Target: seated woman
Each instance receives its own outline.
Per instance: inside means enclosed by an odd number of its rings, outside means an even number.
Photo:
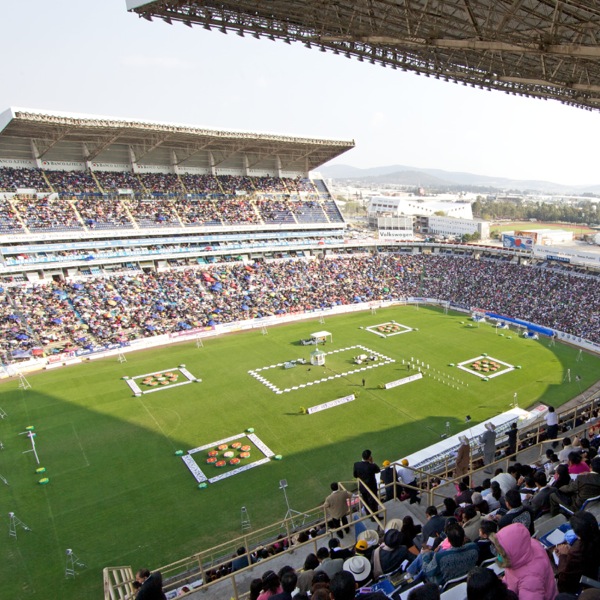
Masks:
[[[405,539],[406,545],[410,548],[414,543],[414,539],[422,530],[422,525],[415,525],[413,518],[409,515],[406,515],[402,521],[401,531]]]
[[[582,574],[596,580],[600,563],[600,531],[594,515],[588,512],[581,511],[574,514],[569,521],[577,539],[572,546],[566,544],[560,544],[555,548],[555,552],[558,556],[557,580],[559,592],[574,593],[579,592],[579,581]]]
[[[551,563],[546,551],[539,542],[531,537],[527,528],[521,523],[513,523],[501,529],[497,533],[490,536],[497,550],[497,560],[500,566],[504,567],[504,581],[509,589],[518,595],[519,600],[554,600],[557,594],[557,588]]]
[[[581,473],[585,473],[590,472],[590,468],[588,464],[584,462],[579,452],[571,452],[568,456],[568,469],[569,475],[577,475]]]
[[[440,516],[449,517],[455,517],[455,511],[457,510],[458,506],[454,499],[449,497],[445,497],[443,501],[445,508],[440,514]]]

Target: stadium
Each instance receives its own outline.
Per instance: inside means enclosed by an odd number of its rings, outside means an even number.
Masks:
[[[309,514],[322,500],[330,479],[350,480],[350,464],[362,448],[352,424],[361,419],[378,454],[395,459],[435,443],[449,420],[451,435],[463,429],[463,413],[480,422],[508,410],[516,395],[523,407],[542,402],[558,406],[594,384],[598,371],[600,297],[595,273],[552,268],[520,250],[442,244],[367,245],[347,239],[345,222],[324,181],[306,177],[324,161],[352,146],[351,142],[244,136],[252,150],[238,151],[240,133],[185,131],[185,127],[16,110],[5,112],[1,136],[3,365],[8,381],[3,384],[3,473],[12,495],[4,506],[40,537],[50,526],[43,505],[50,510],[56,530],[46,544],[70,544],[86,563],[75,583],[97,590],[100,567],[124,562],[112,539],[115,534],[128,555],[135,539],[133,560],[161,566],[195,553],[237,537],[241,506],[248,508],[253,528],[269,525],[285,507],[276,483],[286,478],[295,507]],[[175,451],[193,458],[231,437],[246,442],[247,429],[254,429],[251,446],[259,467],[196,488],[216,476],[198,458],[192,462],[204,475],[194,479]],[[485,383],[473,366],[483,350],[512,368]],[[299,343],[319,331],[327,331],[325,367],[309,366],[314,346]],[[56,140],[37,163],[27,153],[52,129]],[[299,418],[301,410],[353,396],[346,404]],[[26,581],[33,576],[25,558],[4,563]],[[62,565],[39,558],[40,539],[28,558],[59,574]],[[385,391],[384,384],[421,374],[427,380]],[[27,425],[35,428],[35,458],[22,435]],[[170,168],[185,147],[195,163]],[[28,543],[28,532],[17,531],[19,548]],[[371,364],[356,363],[360,355],[379,358]],[[440,398],[451,399],[452,410],[439,408]],[[543,340],[525,339],[522,332],[539,333]],[[88,161],[77,151],[96,148]],[[318,472],[308,474],[306,464],[319,464]],[[573,382],[564,383],[566,369],[572,369]],[[217,551],[205,564],[224,559]],[[471,315],[487,315],[486,321],[471,321]],[[151,543],[153,534],[161,541],[160,550]],[[467,360],[465,370],[449,367]],[[125,166],[127,155],[140,162]]]
[[[48,593],[61,598],[133,598],[134,572],[142,566],[162,572],[168,597],[246,598],[251,580],[272,565],[302,567],[305,554],[327,543],[332,530],[322,506],[332,480],[356,492],[352,466],[368,446],[378,462],[409,457],[422,498],[435,505],[451,494],[459,435],[470,439],[473,480],[483,475],[479,437],[492,418],[498,427],[497,465],[506,468],[507,433],[512,424],[519,424],[518,453],[538,451],[547,435],[543,417],[550,405],[558,409],[562,432],[582,429],[597,410],[600,363],[600,272],[536,258],[527,250],[463,244],[365,242],[348,236],[349,226],[325,181],[318,175],[319,167],[354,147],[354,141],[203,129],[181,124],[10,107],[0,114],[0,294],[2,315],[0,405],[2,516],[9,532],[0,567],[7,594],[17,599]],[[423,522],[424,508],[381,495],[373,512],[357,494],[351,508],[358,527],[384,526],[391,516],[410,514]],[[241,545],[249,556],[265,550],[265,565],[232,570],[232,560]],[[569,102],[593,107],[595,99],[582,89]]]

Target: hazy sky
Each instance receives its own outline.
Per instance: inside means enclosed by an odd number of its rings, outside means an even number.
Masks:
[[[126,10],[125,0],[0,0],[0,50],[3,57],[0,90],[0,112],[12,106],[164,121],[216,128],[354,140],[357,147],[334,161],[359,167],[401,164],[524,179],[544,179],[561,183],[583,184],[600,182],[597,145],[600,138],[600,114],[564,106],[556,102],[533,100],[470,88],[351,60],[294,44],[262,40],[156,21],[151,23]]]

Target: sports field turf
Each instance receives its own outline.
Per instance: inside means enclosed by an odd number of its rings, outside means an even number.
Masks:
[[[490,324],[472,325],[465,315],[447,314],[433,308],[408,306],[329,318],[322,324],[315,320],[269,329],[265,336],[259,330],[209,339],[198,349],[193,342],[129,354],[124,364],[112,358],[28,376],[32,389],[23,391],[15,379],[0,385],[0,406],[9,415],[0,421],[0,473],[9,484],[0,483],[0,514],[5,540],[0,547],[2,597],[15,599],[32,597],[74,599],[102,597],[102,567],[124,565],[157,568],[240,533],[240,507],[247,506],[254,529],[283,517],[287,510],[277,482],[287,478],[289,501],[295,510],[306,510],[323,501],[331,481],[351,479],[352,464],[368,446],[377,460],[394,459],[437,441],[448,420],[453,434],[461,430],[467,413],[475,423],[509,409],[515,392],[522,408],[540,400],[558,406],[592,384],[600,368],[600,358],[585,354],[578,360],[578,349],[520,338],[516,332],[496,331]],[[244,432],[249,427],[281,459],[200,488],[176,451],[197,448]],[[308,361],[314,346],[301,346],[298,341],[323,328],[333,333],[333,341],[318,347],[326,353],[359,345],[396,361],[376,368],[342,375],[358,367],[351,358],[367,352],[359,348],[327,355],[324,368],[307,365],[258,371],[286,392],[278,394],[247,372],[302,357]],[[135,397],[123,378],[174,370],[181,364],[200,381]],[[449,366],[485,355],[520,368],[484,382],[477,375]],[[418,330],[385,338],[365,329],[391,320]],[[386,391],[382,384],[414,374],[405,364],[418,361],[426,374],[423,379]],[[311,415],[300,414],[299,410],[355,393],[355,401]],[[30,441],[22,432],[34,425],[37,452],[50,483],[40,485]],[[65,579],[65,549],[71,548],[85,565],[74,579]],[[33,531],[17,530],[17,540],[8,536],[8,515],[11,511]],[[197,461],[208,477],[218,473],[198,452]],[[564,381],[567,369],[571,369],[572,383]]]

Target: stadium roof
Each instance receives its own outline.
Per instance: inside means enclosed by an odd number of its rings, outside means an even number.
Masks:
[[[558,100],[567,104],[590,109],[600,109],[600,3],[593,0],[274,0],[267,2],[259,0],[157,0],[153,1],[127,0],[127,8],[150,20],[157,16],[169,23],[175,21],[236,34],[299,42],[307,46],[360,60],[483,88],[501,90],[511,94]]]
[[[18,108],[10,108],[0,114],[0,158],[45,161],[67,161],[126,164],[132,163],[161,166],[174,164],[184,167],[208,168],[213,163],[216,169],[266,170],[275,175],[277,170],[307,173],[355,146],[353,141],[330,140],[255,133],[205,129],[185,125],[55,112]]]

